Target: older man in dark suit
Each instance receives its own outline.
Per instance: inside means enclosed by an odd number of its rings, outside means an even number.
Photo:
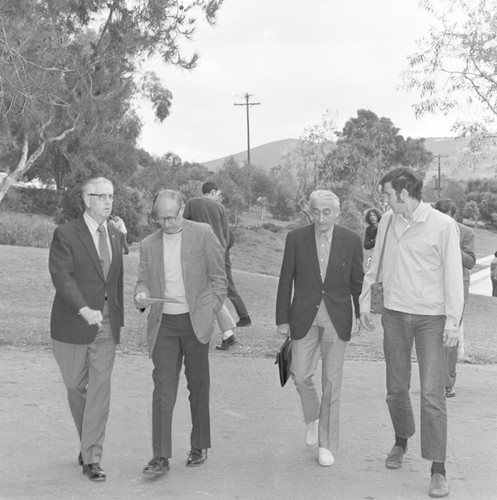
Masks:
[[[141,309],[151,305],[147,328],[147,343],[154,367],[153,373],[152,430],[153,457],[143,469],[144,474],[159,475],[169,470],[169,459],[172,454],[172,420],[181,368],[184,361],[191,410],[192,428],[190,439],[191,448],[186,465],[191,467],[201,465],[207,459],[207,449],[211,447],[210,432],[209,395],[210,383],[208,352],[210,340],[213,334],[216,315],[224,303],[227,285],[224,264],[224,252],[219,241],[208,224],[183,220],[183,198],[178,191],[164,190],[159,192],[154,202],[153,215],[162,228],[143,240],[140,245],[140,260],[135,295],[136,306]]]
[[[49,268],[56,291],[51,316],[51,336],[53,340],[53,354],[60,368],[63,380],[67,388],[69,406],[80,438],[81,451],[78,458],[84,472],[92,480],[101,481],[107,478],[100,466],[105,430],[110,404],[111,376],[114,362],[116,345],[120,340],[120,329],[123,324],[123,269],[120,231],[106,222],[112,210],[113,186],[109,180],[101,177],[89,180],[84,186],[82,192],[85,210],[81,217],[60,226],[55,230],[49,253]]]
[[[310,215],[314,223],[290,232],[287,237],[277,293],[276,316],[277,329],[280,334],[290,335],[292,339],[292,355],[291,374],[300,396],[307,430],[306,441],[308,447],[319,444],[318,461],[321,466],[331,466],[334,462],[333,452],[338,448],[340,398],[343,367],[346,344],[350,339],[353,325],[352,301],[355,309],[355,318],[359,316],[358,299],[361,291],[363,276],[363,254],[361,238],[349,229],[336,225],[335,220],[339,213],[339,199],[331,191],[317,190],[310,195]],[[322,359],[322,393],[321,402],[313,379],[320,354]],[[359,332],[360,325],[357,319],[354,334]]]

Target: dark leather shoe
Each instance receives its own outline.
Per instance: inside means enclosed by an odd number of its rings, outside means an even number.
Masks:
[[[146,474],[160,475],[170,470],[170,467],[168,459],[163,457],[155,457],[151,460],[150,460],[143,470],[143,473]]]
[[[207,450],[205,449],[200,449],[192,448],[189,453],[189,454],[186,465],[190,467],[192,467],[200,465],[204,463],[207,459]]]
[[[392,449],[385,462],[385,466],[390,469],[400,469],[403,461],[403,457],[407,451],[407,447],[405,450],[400,446],[395,445]]]
[[[93,463],[91,464],[87,464],[83,465],[83,474],[87,474],[90,480],[95,481],[105,481],[106,479],[106,475],[102,468],[101,468],[99,463]]]
[[[439,473],[434,473],[431,478],[431,481],[429,491],[429,496],[435,498],[441,498],[447,496],[449,493],[449,487],[448,482],[445,476]]]
[[[234,335],[232,335],[226,339],[222,340],[222,342],[221,346],[216,346],[216,349],[221,350],[227,350],[233,345],[236,343],[236,339]]]
[[[246,315],[248,316],[241,317],[237,323],[236,324],[237,327],[247,327],[251,325],[252,324],[250,316]]]
[[[455,389],[452,387],[446,387],[445,390],[445,395],[448,399],[449,398],[455,397],[456,393],[455,394]]]
[[[80,452],[78,456],[78,464],[81,466],[83,466],[83,460],[81,452]]]

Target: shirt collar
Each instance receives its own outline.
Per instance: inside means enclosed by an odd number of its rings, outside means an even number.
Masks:
[[[424,222],[427,218],[429,214],[432,209],[431,205],[422,201],[421,200],[418,206],[412,215],[412,219],[408,219],[401,214],[399,214],[401,219],[408,224],[412,222]]]
[[[91,234],[93,234],[97,232],[99,224],[85,211],[83,215],[84,220],[87,225],[89,229]],[[107,221],[103,221],[103,225],[107,232]]]
[[[331,242],[333,233],[334,225],[329,230],[324,233],[321,232],[314,226],[316,240],[317,239],[322,235],[325,236],[328,242]]]

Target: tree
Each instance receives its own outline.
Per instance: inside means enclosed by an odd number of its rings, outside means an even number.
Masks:
[[[298,205],[298,180],[289,172],[290,167],[272,167],[271,173],[273,188],[272,196],[268,200],[268,207],[273,217],[286,221],[290,219],[296,212]]]
[[[429,33],[418,41],[418,51],[408,57],[408,67],[402,74],[402,88],[418,92],[420,99],[413,107],[417,117],[430,113],[455,114],[456,118],[453,124],[453,129],[459,136],[472,135],[469,153],[479,150],[487,138],[495,137],[495,125],[497,117],[497,76],[495,69],[497,46],[496,28],[497,24],[497,0],[421,0],[420,5],[433,16],[436,25],[431,27]]]
[[[357,111],[357,116],[350,119],[346,122],[334,148],[327,156],[319,172],[319,178],[322,184],[335,191],[342,199],[351,195],[363,206],[374,206],[381,207],[382,196],[379,190],[379,182],[382,176],[391,168],[402,165],[415,167],[419,172],[425,169],[432,159],[432,154],[425,149],[423,139],[405,139],[389,118],[379,117],[372,111],[362,109]]]
[[[328,110],[322,117],[321,123],[316,125],[305,128],[295,147],[283,155],[282,162],[282,167],[288,167],[298,181],[298,195],[302,196],[306,196],[313,190],[317,188],[318,182],[318,174],[319,170],[323,169],[328,156],[335,146],[337,135],[337,127],[335,118]]]
[[[164,62],[190,69],[194,68],[198,59],[198,53],[185,58],[180,49],[180,42],[193,36],[198,17],[203,16],[212,23],[223,0],[143,0],[130,3],[125,0],[80,0],[74,3],[63,0],[0,0],[0,131],[2,136],[8,138],[8,150],[13,149],[18,152],[17,166],[0,182],[0,201],[11,185],[28,171],[43,153],[47,145],[63,141],[76,130],[80,138],[83,131],[93,137],[109,136],[118,127],[125,127],[132,117],[132,98],[140,93],[151,101],[157,119],[164,120],[169,113],[172,95],[152,73],[144,75],[138,80],[140,63],[147,58],[159,55]],[[69,142],[59,149],[72,168],[80,168],[72,159]]]

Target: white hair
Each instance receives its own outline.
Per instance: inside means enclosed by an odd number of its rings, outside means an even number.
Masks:
[[[320,200],[327,201],[331,201],[337,210],[340,208],[340,203],[339,199],[336,194],[331,191],[325,190],[316,190],[311,193],[309,199],[309,203],[311,207],[316,201]]]
[[[108,179],[104,177],[94,177],[96,178],[92,178],[85,182],[82,189],[82,195],[84,196],[88,193],[90,186],[100,183],[107,183],[113,186],[113,183]]]

